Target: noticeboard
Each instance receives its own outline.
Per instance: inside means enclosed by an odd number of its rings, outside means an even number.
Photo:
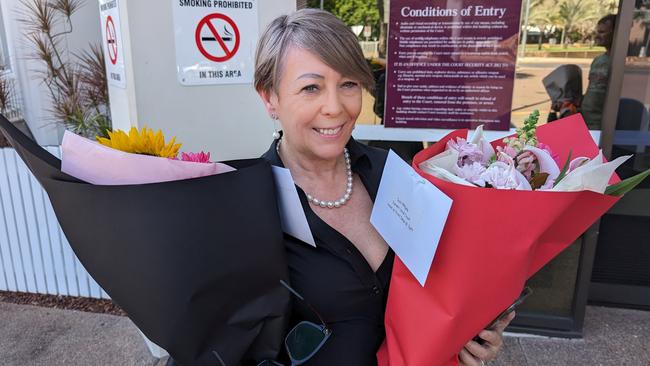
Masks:
[[[387,57],[386,96],[384,123],[386,127],[459,128],[474,128],[479,125],[492,130],[505,130],[509,129],[519,28],[521,0],[509,0],[496,2],[487,0],[436,0],[424,2],[416,0],[391,0]]]

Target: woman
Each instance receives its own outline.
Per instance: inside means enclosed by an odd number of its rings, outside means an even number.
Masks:
[[[364,58],[356,37],[344,23],[330,13],[313,9],[304,9],[276,19],[267,27],[258,44],[256,59],[255,87],[272,119],[278,120],[282,128],[281,137],[275,140],[264,156],[271,164],[289,169],[298,188],[298,192],[316,243],[315,248],[287,235],[286,240],[291,284],[322,316],[332,331],[330,337],[307,364],[312,365],[376,365],[375,354],[385,336],[383,319],[394,254],[369,222],[370,215],[379,184],[387,152],[360,144],[350,137],[361,108],[362,89],[372,90],[373,76]],[[515,314],[511,314],[493,330],[483,330],[480,335],[486,342],[482,345],[470,340],[459,354],[462,365],[481,365],[494,358],[502,343],[501,333]],[[306,319],[319,324],[319,319],[305,302],[294,301],[291,325]]]

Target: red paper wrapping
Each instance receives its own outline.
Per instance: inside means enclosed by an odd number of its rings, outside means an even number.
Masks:
[[[589,191],[571,192],[517,191],[468,187],[444,181],[429,175],[418,169],[420,163],[444,151],[448,140],[467,136],[467,130],[459,130],[451,133],[435,144],[417,154],[413,161],[414,169],[450,197],[453,203],[424,288],[399,259],[395,259],[385,317],[386,339],[377,355],[380,366],[416,366],[457,365],[457,352],[518,297],[526,280],[573,242],[615,203],[619,198]],[[598,148],[589,134],[581,115],[572,116],[537,128],[538,140],[549,145],[564,164],[571,149],[573,157],[584,156],[592,158],[598,154]],[[618,181],[618,177],[613,177],[610,183]]]

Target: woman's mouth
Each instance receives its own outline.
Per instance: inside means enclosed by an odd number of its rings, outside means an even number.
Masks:
[[[321,136],[329,138],[336,137],[339,135],[342,130],[342,125],[334,128],[315,128],[313,129],[321,135]]]

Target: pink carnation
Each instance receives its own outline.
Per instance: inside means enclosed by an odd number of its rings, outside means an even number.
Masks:
[[[458,152],[459,156],[458,165],[461,166],[475,162],[482,162],[483,158],[483,152],[481,148],[475,144],[469,142],[462,138],[457,138],[457,141],[449,140],[447,143],[447,149],[452,149]]]
[[[210,152],[206,153],[202,151],[198,153],[191,153],[193,152],[185,153],[183,152],[181,155],[181,160],[184,161],[194,162],[201,163],[210,163]]]
[[[503,162],[497,161],[492,164],[482,173],[481,178],[487,183],[494,188],[501,189],[531,190],[531,186],[523,175],[515,169],[514,165],[510,165]]]
[[[487,170],[481,163],[477,162],[473,162],[470,164],[466,164],[460,167],[456,167],[456,175],[470,182],[483,187],[485,186],[485,180],[480,176]]]

